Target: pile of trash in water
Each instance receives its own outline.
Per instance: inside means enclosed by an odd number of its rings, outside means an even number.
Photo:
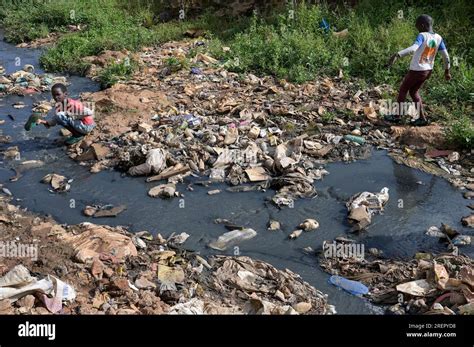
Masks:
[[[90,171],[97,172],[107,167],[116,167],[134,176],[149,176],[147,181],[169,180],[168,184],[175,184],[190,175],[207,176],[207,184],[214,182],[227,182],[233,191],[274,188],[278,191],[272,201],[279,206],[288,205],[298,198],[315,196],[314,182],[328,173],[322,165],[329,159],[342,159],[346,161],[367,157],[371,149],[365,143],[375,140],[388,144],[389,136],[381,131],[369,132],[365,114],[372,115],[375,108],[363,106],[371,93],[382,93],[382,90],[359,91],[352,97],[349,88],[342,90],[330,79],[299,86],[272,78],[260,78],[250,74],[242,81],[238,75],[216,66],[216,60],[202,52],[193,58],[193,67],[189,70],[181,69],[173,74],[166,62],[169,57],[181,57],[199,43],[167,43],[159,49],[145,49],[141,56],[142,73],[137,74],[125,84],[118,84],[105,91],[84,96],[94,102],[100,114],[97,130],[90,140],[73,147],[71,156],[80,161],[90,161],[93,165]],[[321,117],[332,114],[339,108],[345,108],[355,117],[347,123],[335,115],[327,126],[321,123]],[[115,129],[121,126],[123,130],[117,133]],[[107,117],[116,121],[108,123]],[[323,99],[315,101],[315,96]],[[137,113],[129,111],[137,108]]]
[[[29,94],[40,93],[49,90],[53,84],[58,83],[67,84],[66,78],[62,76],[53,76],[48,74],[40,75],[34,73],[34,65],[26,64],[21,71],[19,70],[9,75],[4,75],[5,69],[0,66],[0,95],[11,94],[24,95]]]
[[[399,152],[388,130],[394,131],[397,139],[413,148],[419,145],[443,146],[443,128],[435,124],[423,128],[403,127],[384,127],[380,120],[383,104],[379,102],[384,94],[393,92],[385,85],[362,90],[353,82],[344,81],[340,78],[326,78],[298,85],[271,77],[261,78],[249,73],[241,75],[227,71],[225,65],[205,53],[205,41],[168,42],[158,48],[144,48],[142,52],[133,55],[140,68],[130,79],[101,92],[83,95],[84,100],[95,102],[98,127],[85,141],[71,148],[70,156],[91,166],[91,172],[98,172],[106,168],[115,167],[134,176],[149,176],[148,181],[168,180],[168,184],[173,185],[190,175],[208,178],[202,183],[225,182],[232,186],[231,191],[255,190],[273,188],[278,191],[272,201],[279,206],[289,205],[297,198],[312,197],[316,194],[313,183],[325,175],[324,165],[327,161],[340,160],[348,162],[370,156],[371,145]],[[94,71],[106,64],[106,60],[123,62],[129,57],[124,53],[105,52],[103,57],[86,57],[88,62],[98,62],[92,67]],[[450,175],[462,184],[470,173],[455,162],[466,156],[458,154],[452,163],[463,176]],[[190,58],[189,51],[204,50]],[[189,61],[176,66],[169,61]]]
[[[396,314],[443,314],[447,315],[460,314],[474,314],[474,261],[470,258],[462,255],[448,254],[433,255],[429,253],[417,253],[414,259],[407,261],[384,259],[380,252],[375,249],[369,250],[371,259],[355,256],[350,246],[352,240],[342,238],[335,241],[340,252],[335,256],[324,256],[319,257],[321,268],[333,275],[329,282],[353,294],[368,297],[374,304],[387,305],[387,313]]]

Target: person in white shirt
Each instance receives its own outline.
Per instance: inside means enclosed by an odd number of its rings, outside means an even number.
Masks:
[[[415,26],[420,32],[413,45],[392,55],[387,66],[391,66],[398,58],[413,54],[409,71],[401,84],[397,100],[398,104],[398,110],[405,109],[401,104],[405,102],[408,92],[419,111],[419,118],[411,124],[415,125],[428,125],[428,120],[424,111],[421,97],[419,93],[420,88],[431,75],[436,55],[439,51],[444,60],[445,78],[448,82],[451,78],[450,69],[450,62],[447,49],[442,37],[438,34],[433,32],[433,19],[427,15],[422,15],[417,18]],[[401,122],[401,116],[399,112],[398,114],[385,115],[386,120],[392,122]]]

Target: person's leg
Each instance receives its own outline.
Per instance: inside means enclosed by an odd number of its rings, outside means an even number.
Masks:
[[[416,109],[420,111],[419,112],[420,119],[426,121],[426,115],[425,115],[421,96],[419,93],[420,88],[421,88],[424,83],[429,77],[431,75],[431,71],[420,71],[417,75],[415,81],[409,91],[409,93],[412,99],[416,106]]]
[[[92,131],[95,126],[95,124],[89,125],[84,124],[81,120],[74,120],[73,122],[73,126],[74,130],[82,136],[86,135]]]
[[[57,113],[49,123],[51,125],[56,125],[58,124],[62,126],[66,129],[71,133],[73,137],[79,137],[83,135],[76,129],[75,125],[75,121],[69,117],[68,117],[64,115],[57,115]]]
[[[414,78],[413,71],[410,70],[405,76],[400,86],[399,91],[397,98],[397,112],[395,112],[385,117],[386,120],[394,122],[397,122],[401,120],[402,111],[403,104],[406,100],[407,95],[412,86],[414,82]]]
[[[80,133],[74,128],[70,126],[64,126],[64,128],[68,130],[70,133],[71,131],[72,136],[79,137],[83,135]]]

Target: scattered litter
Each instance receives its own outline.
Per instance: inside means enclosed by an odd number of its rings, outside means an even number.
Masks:
[[[311,231],[316,229],[319,228],[319,222],[314,219],[307,219],[299,225],[299,228],[305,231]]]
[[[280,230],[281,228],[280,222],[274,220],[270,220],[268,224],[268,230]]]
[[[69,180],[64,176],[53,173],[47,175],[42,178],[41,182],[46,184],[50,184],[53,189],[53,191],[58,192],[65,192],[69,190],[71,186],[69,185],[72,181],[72,179]]]
[[[359,282],[355,281],[349,280],[343,277],[335,275],[334,275],[329,278],[329,283],[330,283],[338,287],[343,289],[348,292],[354,295],[364,295],[368,294],[369,290],[366,286]]]
[[[385,205],[389,199],[388,188],[384,187],[379,193],[362,192],[355,195],[346,203],[346,207],[348,208],[349,214],[348,218],[350,222],[355,224],[355,230],[361,230],[367,227],[371,222],[372,215],[382,212]]]
[[[302,234],[303,230],[299,229],[298,229],[294,231],[289,235],[290,240],[291,239],[295,239],[297,238]]]
[[[243,241],[248,240],[256,236],[257,232],[251,228],[247,228],[242,230],[236,229],[231,231],[223,234],[215,241],[210,243],[209,246],[214,249],[222,251],[226,250],[227,248],[236,244]]]
[[[93,206],[86,206],[86,207],[83,212],[85,216],[97,218],[106,217],[115,217],[119,214],[126,210],[128,208],[124,205],[115,206],[111,205],[107,205],[99,206],[101,205],[97,205]]]

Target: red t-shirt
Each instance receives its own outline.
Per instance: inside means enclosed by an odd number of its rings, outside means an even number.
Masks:
[[[87,114],[87,116],[86,116],[81,119],[82,123],[86,125],[90,125],[94,124],[93,112],[89,108],[85,107],[83,103],[78,100],[73,100],[75,99],[68,98],[67,101],[66,110],[67,114],[74,115],[82,115]],[[63,106],[62,104],[57,104],[56,107],[56,111],[57,113],[62,112],[64,111]]]

